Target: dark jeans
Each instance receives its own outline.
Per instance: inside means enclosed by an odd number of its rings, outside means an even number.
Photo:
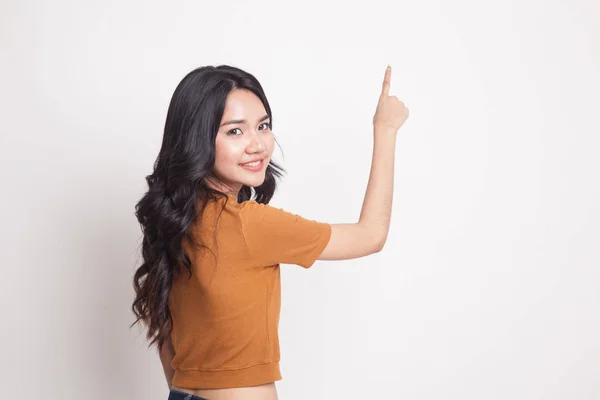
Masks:
[[[168,400],[208,400],[202,397],[190,394],[176,390],[171,389],[169,393],[169,395]]]

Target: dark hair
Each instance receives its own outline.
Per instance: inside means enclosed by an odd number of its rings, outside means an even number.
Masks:
[[[182,246],[182,239],[194,240],[190,227],[195,220],[201,217],[208,200],[224,197],[227,202],[226,194],[209,186],[208,182],[221,182],[213,173],[215,158],[215,140],[224,111],[228,94],[235,89],[246,89],[252,92],[261,100],[272,123],[271,109],[261,85],[254,76],[240,69],[227,65],[200,67],[187,74],[176,87],[168,109],[161,148],[154,164],[154,172],[146,178],[148,190],[135,206],[135,213],[143,232],[142,248],[143,264],[134,272],[133,283],[136,295],[131,308],[137,318],[130,327],[142,320],[148,327],[146,338],[151,340],[149,346],[157,342],[159,350],[172,331],[172,323],[168,300],[175,272],[185,266],[191,276],[191,263]],[[274,194],[278,178],[285,172],[282,167],[270,160],[263,185],[253,188],[243,185],[238,194],[238,202],[253,199],[260,203],[268,203]]]

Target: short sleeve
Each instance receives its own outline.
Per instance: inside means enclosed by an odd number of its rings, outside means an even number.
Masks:
[[[331,224],[310,220],[276,207],[250,200],[242,203],[240,215],[243,234],[250,252],[256,261],[262,265],[274,265],[279,263],[294,264],[307,268],[311,267],[320,255],[327,245],[331,236]]]

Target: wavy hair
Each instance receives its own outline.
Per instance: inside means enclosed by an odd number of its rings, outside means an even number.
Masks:
[[[172,331],[172,323],[168,302],[175,272],[185,267],[191,276],[191,263],[182,246],[182,240],[194,240],[190,227],[201,216],[208,201],[226,195],[208,184],[221,182],[214,173],[216,135],[223,115],[228,94],[235,89],[245,89],[251,91],[261,100],[272,123],[271,109],[261,85],[253,75],[233,66],[220,65],[200,67],[188,73],[177,86],[172,96],[168,109],[161,148],[155,161],[153,173],[145,177],[149,188],[135,206],[135,214],[143,232],[142,247],[143,262],[135,272],[133,279],[135,294],[132,309],[136,317],[131,327],[141,320],[147,327],[146,337],[150,340],[149,347],[156,343],[159,351]],[[243,185],[238,194],[238,202],[253,199],[260,203],[269,203],[276,189],[277,181],[286,171],[271,160],[266,169],[265,181],[259,186],[253,188]]]

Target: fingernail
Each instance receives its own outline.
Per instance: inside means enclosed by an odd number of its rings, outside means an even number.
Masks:
[[[388,64],[387,69],[390,70],[391,69],[391,65]]]

